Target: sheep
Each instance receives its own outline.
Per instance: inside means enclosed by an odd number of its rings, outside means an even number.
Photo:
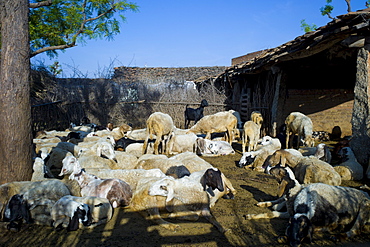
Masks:
[[[111,170],[113,169],[95,168],[84,168],[87,173],[94,174],[98,177],[103,179],[112,178],[117,178],[122,180],[129,184],[132,191],[136,190],[136,187],[138,180],[144,177],[163,177],[166,175],[159,169],[151,169],[147,170],[143,169],[119,169]],[[81,167],[77,159],[73,157],[73,158],[66,159],[63,163],[63,167],[60,172],[59,176],[70,175],[73,171],[75,166]]]
[[[73,201],[86,204],[89,206],[91,213],[91,225],[87,228],[92,228],[99,225],[106,223],[111,220],[111,219],[113,215],[113,209],[108,199],[92,196],[87,196],[81,197],[69,195],[63,197],[61,198],[66,198]]]
[[[275,166],[279,164],[283,167],[288,166],[293,169],[295,175],[298,181],[303,184],[316,183],[320,182],[325,183],[331,185],[341,185],[341,177],[334,169],[331,165],[314,157],[308,157],[304,156],[297,150],[291,149],[293,150],[277,150],[274,154],[270,156],[267,162],[269,167]]]
[[[184,134],[179,134],[181,135],[175,133],[175,135],[171,139],[169,142],[168,146],[169,150],[169,154],[175,154],[184,152],[188,151],[192,152],[196,152],[197,146],[197,138],[198,138],[194,133]]]
[[[192,180],[187,177],[176,179],[167,176],[161,179],[153,178],[143,179],[139,181],[138,188],[133,195],[131,206],[132,209],[139,212],[145,216],[149,213],[149,218],[161,226],[169,230],[173,231],[179,228],[179,225],[168,222],[161,218],[160,209],[168,209],[171,213],[168,217],[177,217],[188,220],[197,220],[200,215],[204,217],[218,229],[222,233],[226,231],[216,220],[211,214],[209,206],[209,198],[199,182]]]
[[[256,150],[257,144],[260,137],[260,127],[262,127],[258,125],[254,122],[252,121],[249,121],[245,122],[243,127],[242,142],[242,152],[245,153],[245,148],[248,142],[248,152]]]
[[[230,145],[234,139],[234,134],[236,131],[237,119],[232,113],[228,111],[223,111],[225,112],[220,112],[210,115],[205,116],[189,129],[187,133],[192,133],[199,134],[197,133],[206,134],[205,139],[211,139],[211,133],[220,132],[226,132],[226,140]]]
[[[263,122],[263,118],[262,114],[258,111],[253,111],[251,114],[251,121],[252,121],[257,124],[257,125],[262,126]]]
[[[144,140],[134,140],[126,137],[122,137],[124,138],[121,138],[116,141],[115,150],[122,151],[126,151],[127,146],[134,143],[144,143]]]
[[[152,135],[155,134],[157,137],[154,144],[154,153],[157,154],[159,153],[159,144],[162,139],[166,139],[170,140],[173,134],[174,128],[174,124],[172,119],[170,115],[164,113],[158,112],[156,112],[151,114],[147,120],[147,135],[143,145],[143,154],[147,153],[147,147],[149,139],[153,139]],[[162,153],[164,149],[164,153],[168,154],[168,148],[166,148],[162,143]],[[167,136],[167,138],[164,137]]]
[[[120,169],[132,169],[136,166],[138,158],[133,154],[128,153],[126,152],[118,151],[114,151],[117,162],[116,168],[117,166],[119,170]]]
[[[84,203],[78,202],[73,200],[68,196],[64,196],[57,201],[53,206],[51,210],[51,216],[53,220],[53,227],[56,229],[62,227],[67,229],[67,231],[74,231],[78,229],[81,222],[85,226],[90,226],[92,221],[91,211],[88,205]]]
[[[286,127],[286,147],[288,148],[293,145],[291,145],[293,136],[296,134],[298,135],[298,140],[297,149],[298,149],[300,141],[301,141],[301,137],[305,137],[303,143],[305,146],[312,147],[314,146],[314,141],[312,137],[312,133],[313,125],[311,119],[305,115],[299,112],[291,112],[287,117],[285,121]]]
[[[59,180],[55,179],[47,179],[49,180],[37,181],[29,181],[11,182],[0,185],[0,218],[3,217],[6,206],[10,200],[12,196],[17,194],[21,195],[26,203],[29,210],[32,221],[37,224],[42,225],[51,225],[51,220],[50,213],[52,205],[58,200],[62,197],[66,195],[70,195],[70,191],[66,185]],[[9,208],[10,211],[14,211],[13,209]]]
[[[206,161],[198,156],[194,153],[190,152],[184,152],[186,153],[181,153],[171,157],[171,159],[176,159],[182,162],[183,164],[190,172],[191,173],[199,171],[203,171],[210,168],[214,168],[211,164]],[[225,189],[219,196],[225,199],[233,199],[237,192],[233,186],[230,180],[221,172],[222,182],[223,180],[223,185]]]
[[[330,163],[332,158],[331,152],[329,148],[326,144],[322,143],[321,143],[314,147],[303,147],[298,149],[302,154],[304,156],[313,156],[328,163]]]
[[[132,130],[126,133],[126,137],[129,138],[133,140],[145,140],[147,136],[147,129],[145,128],[141,129]],[[157,136],[153,135],[153,138],[156,139],[156,137]]]
[[[222,178],[222,174],[220,170],[216,168],[208,168],[208,169],[191,173],[189,176],[190,179],[197,181],[202,185],[203,189],[203,190],[207,192],[210,198],[210,202],[209,204],[211,209],[214,206],[218,199],[222,197],[224,194],[225,189],[224,188],[224,184]]]
[[[4,218],[5,220],[10,222],[7,226],[7,230],[12,230],[19,231],[21,228],[23,221],[24,220],[27,224],[32,223],[32,221],[29,210],[28,209],[27,202],[23,199],[23,195],[16,194],[11,197],[11,198],[6,206],[6,208],[4,214]]]
[[[338,154],[341,159],[340,163],[339,164],[334,166],[334,170],[338,172],[343,180],[361,180],[363,177],[363,168],[361,164],[359,164],[351,148],[349,147],[343,147],[339,152]]]
[[[191,108],[189,108],[187,104],[184,113],[185,119],[185,123],[184,125],[186,130],[188,128],[190,121],[194,121],[194,125],[195,124],[203,117],[204,106],[205,107],[209,106],[207,100],[203,99],[200,104],[200,107],[196,108],[197,109]]]
[[[237,166],[241,168],[243,167],[248,168],[252,168],[257,171],[264,171],[264,165],[267,158],[271,155],[277,150],[281,149],[281,144],[279,139],[277,138],[273,138],[269,136],[264,136],[261,140],[261,145],[262,146],[258,147],[256,151],[247,152],[243,153],[243,155],[240,160]]]
[[[247,214],[243,217],[248,220],[253,219],[259,219],[282,218],[288,218],[293,215],[293,207],[287,207],[286,211],[282,212],[278,211],[287,206],[291,206],[291,201],[295,201],[294,200],[297,194],[301,191],[303,187],[296,179],[292,170],[288,167],[273,167],[265,172],[274,176],[277,180],[279,184],[278,193],[278,199],[271,201],[258,202],[256,205],[260,207],[272,207],[273,211],[267,213],[255,214]]]
[[[139,158],[143,155],[142,153],[143,147],[143,143],[132,143],[126,147],[126,149],[125,153],[134,155],[135,156],[138,158]],[[147,153],[152,154],[154,153],[154,144],[153,142],[149,142],[147,148]]]
[[[94,132],[93,135],[101,137],[110,136],[111,136],[115,139],[113,140],[118,140],[126,136],[129,131],[132,131],[132,127],[130,125],[126,124],[123,124],[118,127],[114,128],[110,131],[111,130],[102,130]]]
[[[104,198],[108,199],[114,208],[128,206],[131,200],[132,195],[132,191],[130,187],[127,183],[122,180],[114,178],[102,179],[94,175],[85,172],[79,165],[75,165],[72,173],[69,177],[69,179],[74,180],[78,182],[81,188],[81,196],[95,196]]]
[[[243,123],[241,119],[240,113],[237,111],[231,109],[231,110],[228,111],[231,112],[237,119],[237,127],[238,129],[242,129],[243,127]]]
[[[197,146],[197,153],[198,155],[207,156],[215,156],[224,155],[235,154],[235,152],[231,145],[228,142],[224,141],[219,141],[204,139],[200,137],[199,136],[196,140]]]
[[[42,158],[38,157],[36,157],[33,164],[33,171],[31,179],[31,181],[36,181],[45,180],[45,178],[53,178],[54,176],[51,171],[49,167],[45,165],[44,161]]]
[[[190,175],[190,174],[189,170],[185,167],[181,161],[175,159],[167,158],[163,158],[151,157],[153,158],[149,158],[141,160],[137,162],[136,169],[144,169],[148,170],[150,169],[157,168],[167,175],[172,175],[176,177],[181,177]]]
[[[287,226],[285,236],[279,239],[280,242],[288,242],[292,246],[299,246],[304,239],[311,243],[314,230],[325,230],[331,233],[339,233],[341,237],[350,238],[361,233],[364,228],[370,221],[370,200],[367,194],[359,190],[353,188],[337,186],[333,186],[321,183],[315,183],[304,187],[297,195],[295,199],[292,203],[293,213]]]

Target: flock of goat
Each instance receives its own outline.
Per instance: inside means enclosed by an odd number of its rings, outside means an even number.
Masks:
[[[284,135],[280,138],[260,135],[264,117],[258,112],[252,112],[250,121],[241,124],[239,113],[231,110],[203,116],[203,108],[209,104],[205,100],[199,109],[187,108],[185,112],[186,125],[195,120],[194,125],[188,129],[175,128],[172,118],[168,114],[157,112],[150,115],[145,129],[133,130],[130,125],[124,124],[115,128],[110,124],[104,129],[89,123],[86,118],[79,126],[72,125],[65,131],[42,131],[34,138],[35,156],[31,181],[12,182],[0,185],[0,220],[9,222],[8,229],[19,231],[24,222],[50,226],[71,231],[86,227],[91,228],[111,220],[114,208],[129,207],[168,230],[176,230],[180,226],[165,220],[161,217],[161,210],[169,212],[169,217],[193,220],[204,217],[222,233],[228,231],[211,215],[211,209],[220,198],[234,198],[236,191],[228,178],[218,169],[199,156],[227,155],[235,153],[231,143],[241,138],[243,156],[240,160],[238,166],[270,174],[276,178],[279,184],[279,200],[257,203],[258,207],[272,207],[273,211],[263,214],[248,214],[244,216],[247,220],[279,217],[290,218],[285,236],[279,237],[279,242],[297,246],[304,240],[311,241],[314,228],[340,233],[343,237],[351,237],[360,233],[370,221],[370,198],[366,193],[360,190],[340,186],[343,180],[361,180],[364,176],[370,176],[357,161],[348,144],[333,153],[323,142],[314,147],[315,142],[312,122],[310,118],[299,112],[293,112],[286,118]],[[341,160],[336,166],[331,165],[332,155]],[[295,148],[291,148],[295,134],[298,138]],[[219,133],[225,133],[220,138]]]

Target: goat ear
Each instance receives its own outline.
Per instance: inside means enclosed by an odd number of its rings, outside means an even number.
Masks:
[[[79,225],[79,219],[77,210],[78,210],[77,208],[76,211],[74,213],[73,217],[71,218],[67,228],[67,231],[74,231],[78,229]]]
[[[101,156],[102,152],[102,148],[99,144],[96,149],[96,154],[99,158]]]
[[[166,202],[167,202],[171,201],[174,197],[174,191],[172,183],[169,183],[167,187],[167,193],[168,191]]]
[[[280,184],[279,183],[278,193],[278,197],[281,197],[283,195],[287,185],[288,185],[288,182],[286,180],[282,180]]]
[[[206,191],[206,184],[207,182],[204,174],[201,178],[200,182],[202,186],[204,191]]]

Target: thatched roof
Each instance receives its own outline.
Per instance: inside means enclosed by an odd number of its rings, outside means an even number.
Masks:
[[[370,46],[370,29],[369,25],[370,15],[370,8],[358,11],[352,12],[339,16],[334,20],[312,32],[309,32],[276,48],[268,49],[258,53],[252,59],[243,62],[232,67],[226,71],[229,75],[246,74],[251,74],[258,73],[263,71],[270,70],[272,66],[284,62],[312,56],[329,48],[334,45],[339,44],[346,48],[351,47],[361,47]]]

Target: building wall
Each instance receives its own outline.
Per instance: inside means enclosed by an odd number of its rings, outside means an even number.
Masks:
[[[342,133],[342,137],[352,135],[352,128],[351,121],[353,109],[354,95],[353,91],[341,89],[325,89],[321,90],[308,89],[302,90],[290,89],[285,103],[283,109],[283,120],[291,112],[298,111],[310,117],[313,122],[313,131],[328,131],[330,134],[335,126],[340,126]]]

